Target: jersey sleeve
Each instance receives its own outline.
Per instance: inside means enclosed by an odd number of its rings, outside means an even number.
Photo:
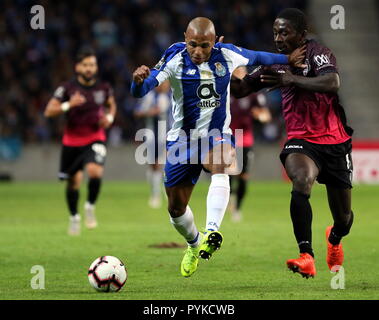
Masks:
[[[246,75],[243,79],[248,86],[254,91],[258,91],[269,86],[268,86],[260,81],[260,76],[264,74],[265,74],[265,69],[263,65],[259,66],[250,73]]]
[[[131,92],[133,96],[138,97],[142,97],[148,92],[168,79],[173,75],[173,65],[172,60],[181,50],[185,49],[185,43],[178,43],[174,44],[167,49],[158,63],[150,70],[150,74],[148,78],[139,86],[133,81],[131,87]]]
[[[337,65],[336,63],[336,59],[332,52],[329,48],[319,45],[317,45],[311,50],[310,55],[310,61],[309,61],[311,68],[314,72],[316,76],[321,75],[327,73],[338,73]]]
[[[270,53],[262,51],[258,51],[250,50],[230,44],[223,44],[221,47],[223,52],[233,56],[234,64],[235,69],[240,66],[253,65],[263,65],[284,64],[288,64],[288,56],[281,54]]]
[[[67,85],[66,83],[65,83],[56,88],[56,89],[53,94],[53,98],[54,98],[60,101],[60,102],[64,102],[69,100],[70,98],[68,94]]]

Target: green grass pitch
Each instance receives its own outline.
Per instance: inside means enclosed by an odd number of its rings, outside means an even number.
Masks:
[[[353,190],[353,209],[355,213],[355,221],[350,235],[343,240],[345,252],[345,289],[332,289],[330,284],[334,275],[328,270],[325,260],[326,248],[324,234],[325,227],[331,223],[324,186],[314,186],[311,201],[313,208],[313,242],[316,258],[317,276],[313,279],[304,279],[298,274],[286,270],[285,261],[298,255],[289,215],[290,185],[285,183],[251,182],[244,206],[244,220],[240,223],[233,223],[226,212],[221,230],[224,236],[224,246],[208,261],[200,261],[198,271],[189,279],[180,276],[179,265],[184,252],[182,248],[159,249],[149,246],[166,242],[184,242],[170,224],[165,207],[156,211],[147,207],[148,187],[144,182],[116,182],[104,181],[97,209],[99,227],[95,230],[86,230],[84,226],[80,237],[67,236],[68,215],[64,198],[64,183],[0,183],[0,299],[119,299],[130,300],[161,299],[165,300],[220,299],[252,300],[263,299],[379,299],[378,247],[379,233],[378,204],[379,186],[356,185]],[[87,269],[92,261],[100,255],[115,255],[126,263],[129,277],[125,286],[120,292],[111,294],[97,292],[90,287],[87,277]],[[203,229],[205,222],[205,202],[208,184],[202,181],[196,187],[190,203],[198,227]],[[31,280],[33,276],[30,269],[35,265],[42,265],[45,270],[45,289],[31,289]],[[80,205],[82,209],[87,190],[83,184]]]

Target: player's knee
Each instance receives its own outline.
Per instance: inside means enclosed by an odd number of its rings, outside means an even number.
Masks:
[[[86,169],[88,174],[89,178],[94,179],[99,179],[102,177],[103,173],[103,167],[98,165],[90,164],[88,164]]]
[[[294,190],[298,191],[304,194],[310,194],[315,179],[316,178],[311,175],[303,172],[300,172],[289,178],[291,178],[293,184]]]
[[[179,202],[173,201],[169,201],[168,206],[168,212],[169,212],[171,217],[174,218],[180,217],[184,213],[186,212],[187,204],[186,204]]]
[[[221,173],[222,174],[226,172],[226,169],[230,166],[228,165],[223,163],[221,164],[215,164],[211,165],[211,167],[209,171],[212,173],[210,174],[217,174]]]
[[[186,210],[186,206],[182,205],[174,204],[169,204],[168,209],[168,211],[171,217],[174,218],[179,217],[184,214]]]

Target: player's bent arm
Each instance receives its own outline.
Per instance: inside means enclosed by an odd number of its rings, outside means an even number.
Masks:
[[[64,107],[62,109],[62,102],[55,98],[51,98],[48,103],[44,112],[44,116],[47,117],[55,117],[60,115],[64,113],[65,112]],[[68,103],[67,101],[66,103]]]
[[[144,79],[144,81],[140,84],[138,84],[134,81],[132,82],[130,91],[133,96],[137,98],[141,98],[154,88],[159,84],[158,80],[154,77],[152,76],[147,77],[149,78]]]
[[[317,92],[332,93],[337,93],[339,89],[340,85],[340,81],[338,73],[326,73],[315,77],[306,77],[293,75],[292,84],[298,87],[308,90]]]
[[[264,65],[283,64],[289,64],[289,60],[287,55],[271,53],[262,51],[253,51],[255,55],[255,61],[253,65]]]
[[[107,115],[111,115],[113,118],[116,116],[117,108],[116,102],[114,96],[112,95],[110,96],[109,96],[107,100],[106,105],[108,107],[108,111]]]
[[[234,97],[238,99],[247,96],[253,92],[255,91],[254,88],[247,84],[245,80],[234,77],[232,77],[230,84],[231,93]]]

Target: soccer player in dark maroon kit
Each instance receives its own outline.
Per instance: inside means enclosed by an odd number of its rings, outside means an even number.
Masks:
[[[274,39],[278,52],[287,54],[299,47],[306,45],[305,69],[288,67],[284,65],[276,65],[271,68],[260,67],[242,80],[234,79],[231,86],[233,96],[242,97],[265,87],[280,88],[282,96],[282,107],[288,139],[280,155],[281,160],[292,183],[290,210],[294,232],[300,251],[300,258],[287,260],[287,267],[307,278],[315,276],[316,272],[312,247],[312,210],[309,200],[315,180],[326,185],[329,205],[335,225],[326,228],[327,254],[327,265],[334,272],[342,265],[344,257],[341,239],[348,234],[353,222],[353,213],[351,209],[352,167],[351,149],[352,151],[351,137],[353,130],[347,126],[345,113],[339,101],[337,92],[340,84],[335,58],[331,50],[313,40],[306,40],[307,27],[305,15],[299,9],[287,8],[279,14],[273,25]]]
[[[83,169],[87,174],[89,179],[88,186],[88,196],[85,205],[85,220],[87,228],[91,229],[97,226],[95,215],[95,203],[99,195],[106,154],[106,134],[105,130],[112,125],[116,112],[116,105],[111,86],[97,79],[98,64],[95,54],[91,49],[85,49],[78,53],[75,67],[76,77],[58,87],[47,105],[45,112],[45,117],[54,117],[65,114],[66,122],[64,131],[59,178],[63,180],[67,180],[66,199],[71,216],[68,232],[71,235],[80,235],[80,216],[78,212],[79,189],[83,178]]]
[[[265,98],[263,94],[252,94],[242,99],[237,99],[232,96],[230,105],[231,119],[230,127],[236,139],[236,146],[242,149],[242,161],[241,166],[239,169],[240,173],[237,175],[230,175],[231,197],[229,202],[229,206],[231,211],[231,217],[232,221],[237,222],[241,221],[243,217],[242,210],[242,204],[248,189],[249,171],[249,164],[253,157],[254,136],[253,131],[253,119],[256,119],[263,123],[271,121],[271,114],[268,108],[265,106],[263,101]],[[233,77],[243,79],[247,73],[246,67],[238,67],[233,73]],[[235,134],[238,129],[243,131],[241,138]]]

